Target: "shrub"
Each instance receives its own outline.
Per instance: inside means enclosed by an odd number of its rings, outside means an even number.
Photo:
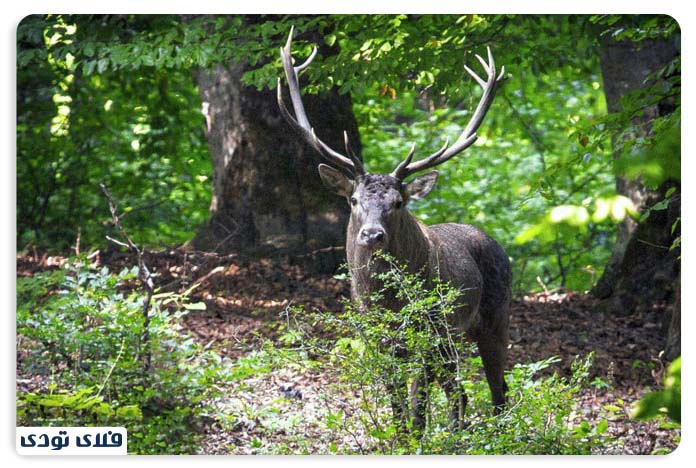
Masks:
[[[94,269],[82,258],[70,260],[62,270],[17,279],[17,332],[20,338],[18,372],[50,376],[50,383],[39,391],[17,393],[17,425],[109,425],[126,426],[129,434],[129,450],[133,453],[190,453],[196,451],[196,437],[193,427],[215,411],[214,401],[221,396],[217,384],[231,378],[227,362],[211,350],[205,350],[180,328],[179,321],[190,308],[202,308],[205,304],[190,304],[185,294],[155,294],[150,308],[146,334],[143,310],[144,294],[129,287],[138,274],[137,266],[113,275],[107,268]],[[144,364],[145,352],[150,356],[149,366]]]
[[[594,427],[585,421],[577,422],[575,399],[587,381],[593,356],[575,360],[569,378],[556,374],[542,377],[538,374],[561,360],[554,357],[536,363],[516,364],[506,377],[509,388],[507,409],[494,417],[487,382],[481,377],[482,363],[473,345],[469,344],[449,324],[460,291],[439,282],[426,289],[422,279],[385,256],[391,267],[379,276],[385,287],[373,296],[370,307],[359,310],[348,304],[343,314],[320,313],[313,315],[313,322],[333,331],[339,339],[320,340],[305,336],[302,342],[316,353],[327,355],[339,370],[342,384],[360,396],[357,408],[328,415],[326,423],[328,430],[343,432],[359,443],[361,453],[486,454],[584,454],[603,441],[608,424],[605,419]],[[448,418],[450,406],[441,388],[432,383],[427,390],[429,402],[426,429],[418,433],[394,420],[390,406],[395,404],[408,407],[408,396],[404,394],[390,395],[386,388],[397,380],[412,381],[427,365],[436,375],[444,373],[452,360],[457,360],[456,380],[468,396],[466,429],[456,430]],[[392,311],[380,307],[379,298],[392,293],[406,301],[403,309]],[[297,328],[289,336],[299,343]]]

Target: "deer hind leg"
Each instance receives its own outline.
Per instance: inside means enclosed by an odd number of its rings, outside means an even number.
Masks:
[[[483,361],[484,369],[491,393],[493,407],[498,415],[505,405],[505,395],[507,391],[507,386],[504,379],[504,373],[507,357],[507,333],[506,331],[496,336],[492,335],[479,340],[478,345],[479,351]]]

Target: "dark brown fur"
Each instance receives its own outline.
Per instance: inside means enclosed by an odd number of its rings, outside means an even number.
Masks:
[[[509,307],[511,296],[511,269],[507,255],[499,244],[481,230],[471,225],[448,223],[427,227],[404,208],[394,209],[394,200],[408,201],[409,188],[390,176],[367,175],[357,179],[353,184],[351,196],[359,201],[353,208],[347,231],[347,256],[352,275],[352,297],[361,305],[377,286],[373,273],[385,267],[380,261],[371,261],[375,246],[366,247],[359,242],[359,233],[366,223],[382,227],[386,234],[386,240],[380,248],[395,257],[398,262],[406,264],[411,272],[423,274],[427,279],[438,278],[461,290],[460,305],[456,313],[456,324],[460,331],[465,332],[470,340],[477,343],[482,358],[494,405],[498,409],[504,405],[506,388],[503,375],[506,364],[508,337]],[[433,377],[425,375],[424,380],[415,382],[412,389],[412,408],[415,426],[423,427],[425,406],[423,385]],[[459,405],[454,404],[453,418],[462,415],[467,398],[458,394],[456,382],[442,382],[449,398],[459,397]],[[404,305],[388,296],[381,305],[396,310]]]

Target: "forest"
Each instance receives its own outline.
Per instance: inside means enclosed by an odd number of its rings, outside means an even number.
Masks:
[[[27,15],[17,26],[16,219],[16,427],[125,427],[128,454],[516,454],[668,454],[681,443],[681,34],[677,21],[665,15],[63,15]]]

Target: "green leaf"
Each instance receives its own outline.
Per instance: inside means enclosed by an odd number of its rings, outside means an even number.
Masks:
[[[105,58],[104,58],[97,60],[97,72],[101,74],[102,73],[108,68],[109,64],[109,60]]]
[[[665,409],[665,394],[662,392],[655,392],[645,396],[639,401],[632,414],[632,417],[639,419],[649,419],[658,416]]]
[[[143,415],[141,409],[136,405],[125,405],[127,406],[119,407],[116,411],[116,416],[120,418],[142,420]]]
[[[598,424],[595,430],[596,434],[603,434],[607,431],[608,427],[608,420],[606,419],[602,419]]]
[[[87,43],[84,43],[82,51],[84,55],[88,57],[92,57],[93,56],[95,51],[94,47],[94,43],[90,42],[85,42]]]
[[[616,412],[621,411],[621,409],[620,407],[615,405],[607,404],[608,405],[603,405],[603,408],[608,411]]]

